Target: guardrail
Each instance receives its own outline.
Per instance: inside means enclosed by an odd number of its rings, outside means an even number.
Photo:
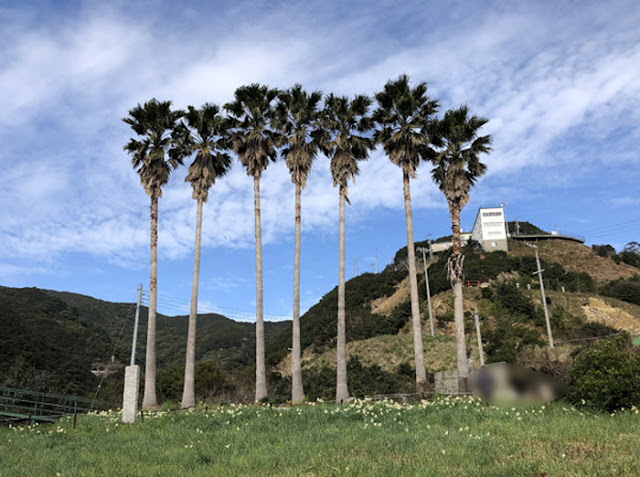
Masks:
[[[536,239],[567,239],[584,243],[586,239],[585,237],[579,234],[572,233],[561,231],[556,232],[558,233],[523,233],[517,234],[511,233],[510,238],[519,240]]]
[[[92,411],[109,409],[111,405],[103,401],[96,401],[63,395],[42,393],[19,389],[0,387],[0,421],[2,416],[18,419],[23,419],[47,421],[53,421],[58,418],[79,413],[86,413]]]

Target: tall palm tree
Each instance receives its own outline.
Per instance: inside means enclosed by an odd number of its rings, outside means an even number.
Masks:
[[[132,156],[132,165],[140,176],[141,184],[151,200],[150,263],[150,276],[148,322],[143,403],[143,409],[153,409],[158,407],[156,392],[156,318],[157,296],[157,244],[158,200],[162,195],[162,187],[168,182],[170,174],[183,162],[176,149],[176,128],[183,111],[171,111],[171,101],[159,101],[152,99],[143,105],[139,104],[129,111],[129,116],[122,120],[129,125],[140,139],[131,139],[123,149]]]
[[[373,139],[364,135],[372,129],[373,122],[367,114],[372,101],[368,96],[358,95],[351,101],[346,97],[337,97],[331,94],[325,98],[325,107],[323,112],[322,145],[323,152],[331,159],[330,166],[335,186],[339,186],[339,273],[337,339],[337,374],[336,403],[348,402],[346,337],[345,296],[345,200],[348,201],[348,180],[354,180],[359,171],[358,162],[367,159],[374,146]]]
[[[292,181],[295,185],[295,235],[293,297],[292,354],[292,403],[301,402],[304,398],[301,366],[300,317],[300,248],[301,220],[301,192],[305,187],[312,163],[317,154],[318,148],[319,116],[318,106],[323,94],[317,91],[309,93],[303,90],[301,85],[297,84],[288,90],[282,91],[279,95],[273,123],[279,134],[279,143],[282,147],[282,155],[289,169]]]
[[[467,391],[468,366],[465,343],[462,286],[463,274],[463,257],[461,251],[460,210],[469,202],[469,190],[485,172],[487,167],[479,161],[479,155],[490,151],[491,136],[478,136],[479,130],[489,119],[469,115],[467,106],[447,111],[438,125],[438,135],[441,139],[442,146],[435,156],[432,174],[433,180],[444,194],[447,201],[452,222],[453,245],[448,264],[448,271],[454,294],[454,317],[456,330],[457,360],[459,383],[459,390],[463,392]]]
[[[390,160],[402,169],[409,269],[410,289],[417,391],[424,392],[427,386],[427,381],[424,363],[422,333],[418,296],[410,192],[410,178],[415,178],[417,167],[421,159],[428,159],[432,156],[431,133],[432,116],[438,108],[438,102],[427,97],[427,84],[423,82],[412,88],[407,75],[401,75],[397,80],[388,80],[383,90],[374,95],[379,105],[373,116],[379,126],[374,135],[376,142],[381,144]]]
[[[194,374],[195,366],[196,329],[202,221],[203,204],[207,201],[209,192],[216,179],[225,175],[231,167],[231,157],[223,151],[228,150],[227,141],[228,121],[219,114],[221,109],[215,104],[206,103],[199,110],[190,105],[185,115],[186,124],[182,142],[182,154],[187,157],[195,152],[195,158],[188,171],[185,182],[190,182],[193,190],[192,197],[197,200],[197,212],[194,263],[185,370],[184,386],[181,407],[186,408],[195,406]]]
[[[271,129],[270,124],[273,114],[273,103],[279,92],[265,85],[253,84],[240,87],[234,92],[234,102],[226,103],[224,107],[231,116],[233,128],[230,137],[230,143],[233,150],[245,168],[248,175],[253,178],[254,184],[255,231],[256,249],[256,402],[267,396],[264,338],[263,303],[262,268],[261,224],[260,205],[260,178],[270,161],[275,161],[277,157],[276,144],[276,135]]]

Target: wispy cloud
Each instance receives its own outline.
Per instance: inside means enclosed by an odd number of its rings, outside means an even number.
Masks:
[[[261,81],[284,88],[298,80],[309,87],[346,94],[373,93],[388,79],[406,71],[417,81],[428,80],[431,94],[441,99],[443,109],[467,102],[474,113],[491,118],[486,130],[494,135],[494,153],[487,158],[490,173],[478,186],[475,200],[495,202],[497,182],[529,173],[534,165],[556,182],[556,188],[572,178],[582,158],[575,151],[574,143],[614,152],[590,161],[634,160],[624,145],[639,139],[640,95],[640,8],[629,8],[629,2],[611,2],[604,12],[600,4],[548,6],[496,2],[493,9],[475,7],[466,2],[436,4],[428,9],[420,3],[388,4],[383,10],[369,8],[356,15],[344,5],[321,9],[314,3],[270,9],[266,4],[248,17],[242,8],[228,5],[207,29],[199,20],[207,6],[191,3],[173,22],[163,14],[134,15],[136,7],[122,3],[110,8],[88,1],[80,10],[65,12],[65,21],[52,25],[27,7],[0,11],[4,49],[0,55],[0,138],[4,142],[0,157],[4,168],[0,183],[0,257],[48,258],[71,251],[85,251],[122,266],[135,266],[147,259],[140,255],[148,243],[148,201],[121,148],[131,133],[120,120],[134,104],[156,97],[172,99],[178,107],[210,101],[225,103],[238,85]],[[253,198],[251,182],[237,162],[232,172],[216,184],[205,207],[204,247],[245,248],[253,247]],[[361,174],[350,190],[349,220],[364,221],[379,209],[402,209],[401,174],[378,149],[362,167]],[[174,260],[192,252],[195,205],[183,180],[185,169],[177,171],[160,202],[160,254]],[[268,168],[262,182],[264,242],[270,245],[291,239],[293,231],[293,189],[285,166],[280,163]],[[319,156],[303,198],[303,228],[319,233],[336,233],[337,199],[325,158]],[[415,209],[442,209],[444,204],[424,165],[412,188]],[[513,188],[523,197],[538,194],[534,186],[521,179]],[[610,140],[622,128],[627,137],[612,144]],[[500,186],[503,197],[512,193],[508,186]],[[563,142],[568,135],[573,139],[570,149]],[[616,205],[635,205],[621,200]]]

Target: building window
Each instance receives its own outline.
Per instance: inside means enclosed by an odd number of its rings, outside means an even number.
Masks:
[[[495,217],[502,216],[502,212],[501,211],[498,211],[494,212],[483,212],[482,215],[484,217]]]
[[[497,247],[498,245],[498,243],[494,241],[492,241],[491,244],[492,247]]]

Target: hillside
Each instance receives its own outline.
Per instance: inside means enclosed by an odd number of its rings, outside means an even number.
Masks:
[[[104,382],[100,398],[116,401],[121,397],[122,368],[129,361],[135,305],[128,303],[112,303],[77,294],[29,288],[19,289],[0,287],[0,385],[88,396],[94,394],[98,379],[89,372],[92,366],[108,364],[115,374]],[[563,353],[568,360],[576,347],[599,337],[623,331],[640,336],[640,269],[617,261],[615,256],[597,256],[591,249],[577,243],[557,241],[538,242],[555,342],[569,346]],[[406,247],[398,251],[393,261],[379,274],[366,273],[350,279],[346,286],[346,310],[350,389],[361,394],[410,391],[414,377],[406,255]],[[465,310],[468,344],[473,362],[478,362],[472,316],[476,307],[479,311],[487,361],[519,362],[527,349],[545,345],[547,337],[538,283],[532,274],[536,270],[534,250],[519,242],[510,242],[510,252],[485,252],[465,246],[465,280],[480,281],[480,287],[464,288]],[[255,354],[255,324],[236,322],[220,315],[208,314],[198,316],[197,361],[224,373],[217,382],[224,382],[225,400],[252,400]],[[310,397],[330,398],[335,381],[335,346],[337,303],[337,286],[301,317],[304,387]],[[446,271],[446,252],[429,264],[429,278],[437,337],[430,337],[422,258],[417,258],[419,302],[422,315],[427,371],[431,373],[454,365],[453,299]],[[157,341],[160,394],[173,400],[179,392],[186,345],[188,316],[158,316]],[[290,368],[291,322],[266,323],[265,328],[270,395],[283,400],[290,394]],[[144,364],[147,310],[141,309],[137,362]]]
[[[556,342],[581,343],[586,338],[624,331],[634,336],[640,335],[640,306],[601,294],[616,280],[627,283],[640,293],[640,283],[631,285],[640,270],[623,263],[617,263],[610,257],[597,256],[589,247],[573,242],[557,240],[538,243]],[[465,247],[465,280],[480,280],[482,288],[464,288],[465,306],[470,347],[475,346],[475,333],[472,329],[472,315],[475,308],[479,308],[488,361],[514,359],[522,347],[546,343],[546,337],[540,292],[532,274],[536,269],[533,249],[520,242],[510,241],[510,252],[482,252]],[[394,372],[400,365],[413,366],[413,353],[410,322],[409,291],[406,275],[406,246],[397,252],[393,262],[379,275],[366,274],[347,281],[347,346],[350,357],[356,356],[363,366],[379,365],[385,372]],[[453,335],[453,297],[446,274],[446,253],[430,264],[430,283],[436,327],[436,342],[428,333],[429,329],[422,261],[418,256],[420,306],[422,313],[426,363],[429,373],[454,364],[455,344],[449,340]],[[303,369],[309,372],[335,367],[335,321],[338,291],[334,289],[302,317]],[[281,357],[278,362],[270,361],[274,370],[285,376],[290,375],[290,354],[283,355],[281,345],[279,352],[272,352],[271,357]],[[290,329],[285,331],[273,345],[291,340]],[[368,331],[376,335],[363,333],[360,321],[364,316],[369,322]],[[381,331],[385,327],[393,331]]]
[[[560,264],[569,272],[581,272],[589,274],[593,279],[600,282],[630,278],[639,273],[640,270],[624,263],[617,263],[609,257],[602,257],[595,254],[592,249],[584,245],[568,241],[554,240],[556,241],[541,241],[537,243],[541,260]],[[522,242],[511,240],[509,242],[510,255],[517,257],[526,256],[535,256],[532,248],[528,247]]]

